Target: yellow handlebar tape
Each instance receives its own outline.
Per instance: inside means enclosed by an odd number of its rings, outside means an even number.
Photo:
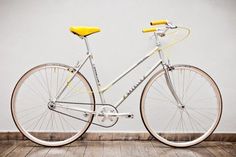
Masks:
[[[150,25],[158,25],[167,24],[168,22],[168,20],[154,20],[156,21],[152,21],[151,20]]]
[[[157,31],[157,28],[146,28],[141,31],[144,33],[153,32]]]

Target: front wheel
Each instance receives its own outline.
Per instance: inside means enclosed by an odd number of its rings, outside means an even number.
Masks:
[[[158,140],[165,144],[175,147],[186,147],[198,144],[210,136],[217,126],[220,120],[222,112],[222,98],[219,90],[213,79],[206,73],[200,69],[189,65],[175,65],[168,70],[173,87],[183,106],[181,106],[177,103],[170,90],[166,82],[164,69],[153,75],[146,85],[143,91],[140,104],[140,111],[143,122],[148,131]]]
[[[17,83],[14,89],[11,100],[11,110],[14,121],[19,130],[30,140],[41,145],[48,146],[61,146],[72,142],[81,136],[87,130],[91,123],[93,118],[93,114],[86,114],[82,112],[77,112],[74,110],[70,110],[70,108],[78,108],[95,111],[95,98],[91,87],[88,82],[82,74],[76,72],[74,79],[69,83],[70,78],[74,75],[75,69],[66,65],[50,63],[37,66],[25,73]],[[65,103],[65,104],[52,102],[67,83],[67,87],[58,101],[65,102],[78,102],[82,104],[75,104]],[[59,107],[63,105],[63,108]],[[86,105],[81,103],[86,103]]]

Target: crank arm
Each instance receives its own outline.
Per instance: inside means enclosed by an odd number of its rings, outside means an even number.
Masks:
[[[134,115],[130,113],[108,113],[104,114],[100,114],[96,116],[101,116],[114,117],[119,117],[130,118],[134,118]]]

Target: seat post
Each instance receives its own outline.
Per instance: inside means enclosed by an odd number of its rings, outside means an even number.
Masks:
[[[84,40],[86,45],[87,50],[87,54],[88,56],[91,52],[90,53],[90,48],[88,42],[87,37],[83,37]]]

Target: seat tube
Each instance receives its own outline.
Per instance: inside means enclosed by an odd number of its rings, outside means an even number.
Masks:
[[[94,62],[92,53],[91,53],[88,41],[86,37],[84,37],[84,40],[86,44],[87,51],[87,55],[89,55],[89,59],[92,69],[94,77],[96,83],[97,89],[98,90],[101,102],[102,103],[104,104],[105,103],[105,99],[103,94],[100,89],[101,89],[101,85],[99,80],[97,72],[96,67]]]

